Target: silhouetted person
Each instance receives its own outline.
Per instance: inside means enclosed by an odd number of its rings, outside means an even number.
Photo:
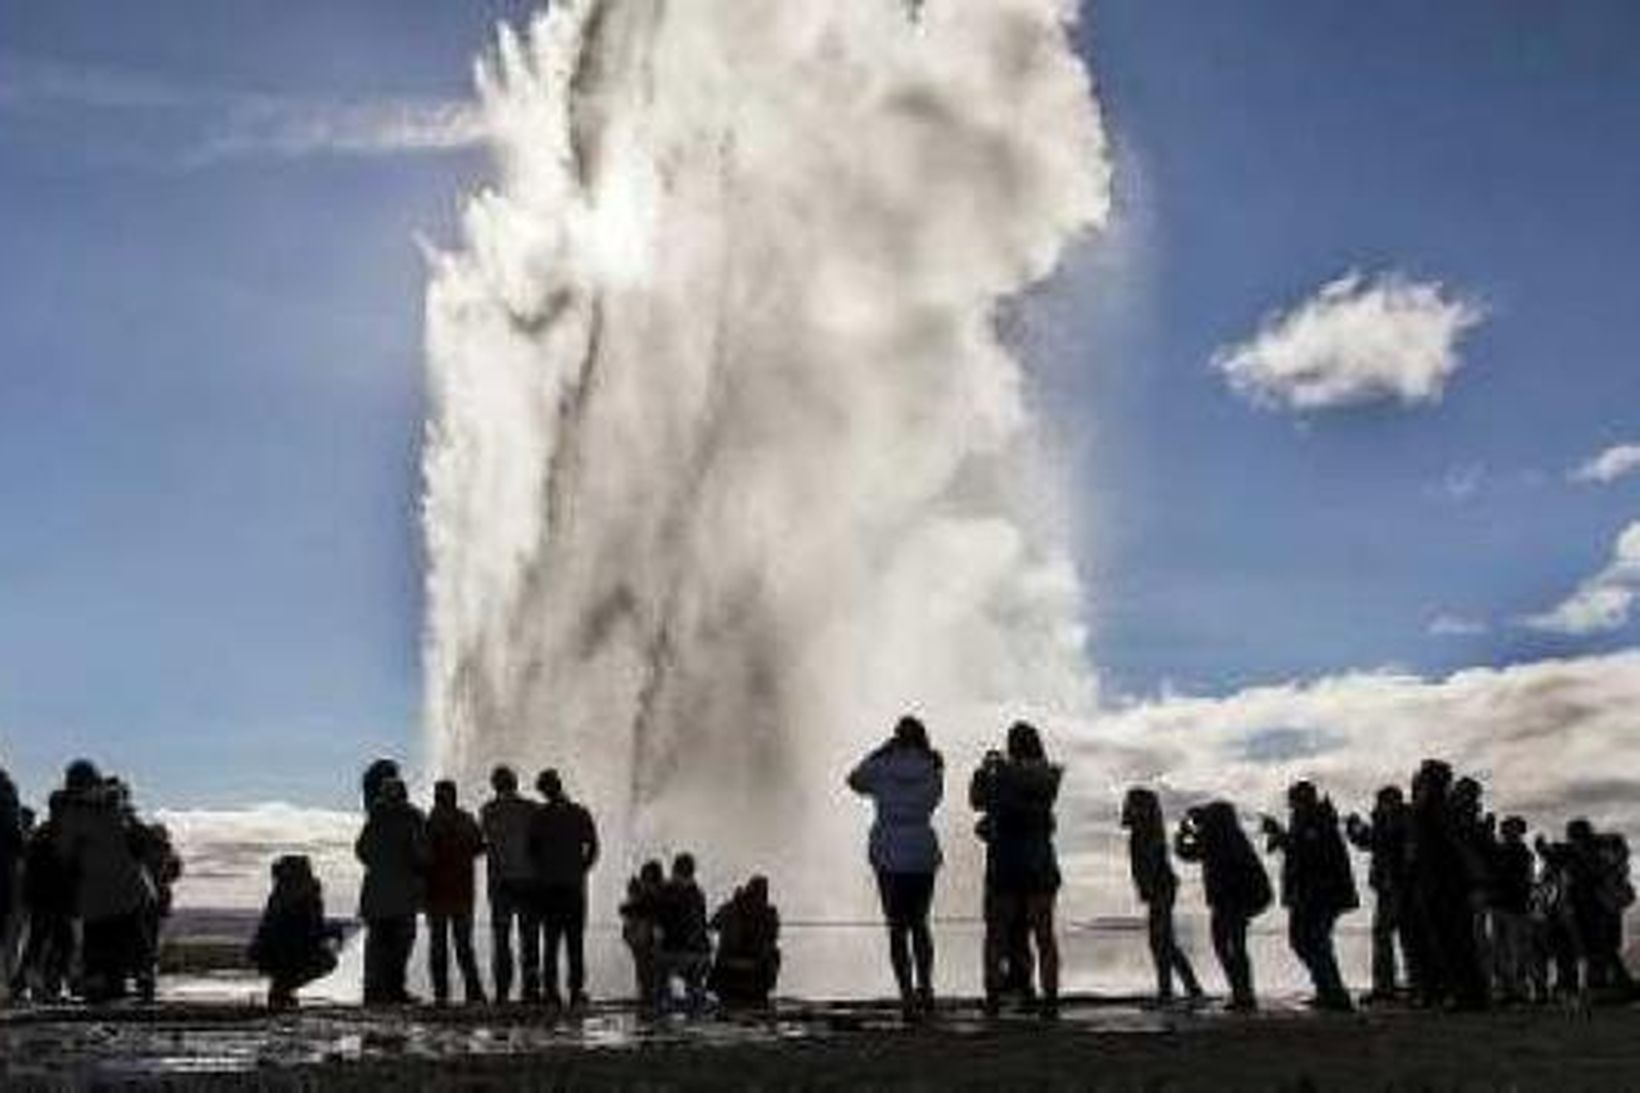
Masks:
[[[1502,823],[1492,866],[1492,937],[1496,980],[1500,994],[1505,1001],[1520,1001],[1532,997],[1534,932],[1531,915],[1534,863],[1532,851],[1525,841],[1526,823],[1520,816],[1508,816]]]
[[[1578,817],[1566,824],[1566,841],[1549,852],[1558,859],[1566,880],[1566,898],[1576,947],[1583,960],[1584,982],[1589,988],[1613,990],[1626,995],[1633,992],[1633,982],[1621,958],[1621,914],[1635,897],[1627,879],[1627,848],[1620,838],[1597,835],[1589,821]]]
[[[137,858],[118,786],[105,781],[89,761],[79,760],[69,766],[65,779],[65,804],[58,835],[60,855],[76,884],[76,913],[81,922],[81,956],[84,996],[92,1003],[104,1002],[124,997],[142,949],[141,920],[153,894]]]
[[[25,843],[21,807],[15,784],[7,772],[0,770],[0,983],[8,986],[13,977],[11,940],[16,919],[21,909],[18,888]]]
[[[766,1006],[778,980],[781,956],[779,947],[780,921],[778,910],[769,900],[768,880],[761,876],[754,876],[714,913],[709,925],[718,935],[718,944],[710,978],[710,987],[724,1005],[733,1008]]]
[[[622,935],[632,957],[637,998],[640,1006],[649,1007],[656,1002],[658,991],[656,967],[659,949],[661,905],[666,880],[663,866],[655,859],[643,863],[638,873],[629,879],[625,898],[619,910],[622,921]]]
[[[127,826],[133,837],[135,851],[153,893],[138,919],[141,947],[136,976],[139,996],[145,1001],[153,1001],[156,991],[160,944],[164,923],[172,913],[175,885],[183,873],[183,862],[175,850],[168,830],[163,824],[142,822],[127,805]]]
[[[338,962],[333,947],[341,942],[341,930],[326,921],[321,886],[306,855],[284,855],[271,866],[272,887],[248,953],[252,966],[270,980],[268,1004],[275,1011],[295,1007],[297,991],[302,987],[333,972]]]
[[[674,979],[682,982],[689,1011],[697,1014],[704,1008],[706,985],[712,956],[704,894],[696,881],[696,863],[693,855],[686,852],[675,856],[670,877],[662,888],[659,904],[659,945],[656,967],[658,996],[657,1005],[663,1010],[670,1007]]]
[[[1333,933],[1338,917],[1358,907],[1358,897],[1348,855],[1331,800],[1320,796],[1312,783],[1299,780],[1288,791],[1289,821],[1285,827],[1270,816],[1262,819],[1269,850],[1282,853],[1282,901],[1289,913],[1289,944],[1306,968],[1315,990],[1314,1004],[1323,1009],[1346,1010],[1354,1008],[1337,964]]]
[[[587,875],[598,859],[599,846],[595,825],[588,810],[565,795],[558,772],[549,769],[540,773],[536,785],[544,800],[532,815],[529,844],[536,888],[536,906],[544,941],[541,957],[544,994],[549,1004],[560,1004],[557,969],[560,944],[566,950],[568,993],[571,1006],[585,1005],[584,933],[587,915]]]
[[[1588,946],[1593,963],[1594,985],[1616,991],[1625,1001],[1635,996],[1635,984],[1623,960],[1624,914],[1635,902],[1636,894],[1630,879],[1630,853],[1626,838],[1618,833],[1608,832],[1594,835],[1592,848],[1596,858],[1598,872],[1594,914],[1594,938]]]
[[[1412,962],[1412,946],[1408,945],[1406,905],[1410,897],[1408,846],[1410,819],[1401,789],[1392,785],[1379,789],[1369,822],[1352,813],[1345,822],[1349,841],[1370,855],[1369,884],[1375,895],[1372,923],[1372,988],[1369,1000],[1393,1000],[1397,991],[1397,970],[1396,949],[1398,941],[1408,981],[1415,984],[1417,971]]]
[[[1041,992],[1040,1013],[1049,1019],[1057,1015],[1059,961],[1054,919],[1055,904],[1061,880],[1053,839],[1055,828],[1054,809],[1063,769],[1047,760],[1037,729],[1025,722],[1017,722],[1009,728],[1005,755],[989,754],[970,782],[970,804],[988,820],[987,884],[997,895],[996,913],[987,924],[985,988],[988,1012],[998,1009],[1011,928],[1023,921],[1034,945]]]
[[[385,784],[389,781],[402,779],[398,762],[388,758],[379,758],[368,764],[361,777],[361,805],[366,814],[378,799]]]
[[[1546,982],[1551,967],[1554,973],[1553,994],[1571,998],[1580,995],[1583,989],[1581,964],[1583,955],[1571,902],[1571,866],[1566,844],[1549,842],[1540,835],[1534,842],[1541,866],[1538,881],[1533,890],[1532,912],[1542,951],[1543,973]]]
[[[55,790],[48,799],[47,819],[31,832],[25,851],[21,888],[22,904],[28,919],[27,940],[13,980],[13,994],[27,992],[32,1001],[41,1002],[56,1001],[66,983],[74,953],[75,882],[61,851],[61,824],[67,801],[66,790]]]
[[[1220,800],[1188,810],[1176,833],[1174,850],[1182,860],[1201,863],[1213,945],[1231,989],[1230,1009],[1246,1012],[1256,1007],[1253,975],[1247,948],[1247,934],[1250,921],[1269,906],[1272,896],[1268,875],[1240,823],[1233,805]]]
[[[359,900],[359,916],[366,924],[364,1002],[369,1005],[406,1003],[412,1001],[406,987],[406,970],[416,937],[416,917],[423,907],[428,856],[426,822],[419,810],[409,803],[404,783],[396,778],[388,778],[380,784],[354,852],[365,869]]]
[[[944,772],[942,756],[931,747],[925,726],[915,717],[901,717],[890,739],[872,751],[850,772],[846,783],[856,793],[873,800],[875,815],[868,839],[868,858],[874,872],[888,933],[890,959],[903,1010],[908,1019],[933,1010],[934,943],[929,923],[936,874],[943,860],[940,845],[930,821],[943,796]]]
[[[471,814],[458,806],[456,783],[442,779],[435,784],[435,804],[427,818],[428,870],[427,874],[426,913],[429,935],[429,974],[435,1001],[441,1005],[449,1000],[449,951],[452,938],[463,984],[463,997],[468,1004],[484,1002],[484,993],[476,963],[472,939],[475,896],[475,860],[484,853],[484,840],[478,824]]]
[[[1447,1003],[1465,1009],[1483,1008],[1487,1000],[1486,982],[1475,943],[1472,867],[1451,808],[1452,771],[1449,765],[1439,760],[1425,760],[1414,777],[1412,787],[1410,859],[1413,894],[1412,908],[1419,937],[1420,1000],[1425,1004]]]
[[[1456,779],[1450,791],[1448,809],[1449,821],[1464,869],[1471,931],[1479,978],[1483,992],[1489,987],[1495,962],[1489,925],[1494,892],[1493,866],[1496,856],[1497,838],[1495,817],[1484,811],[1484,790],[1477,779],[1466,776]]]
[[[1139,899],[1146,905],[1149,943],[1156,971],[1159,1002],[1168,1003],[1174,997],[1173,980],[1176,975],[1190,1000],[1199,1000],[1203,993],[1190,962],[1176,942],[1173,913],[1177,892],[1178,880],[1169,860],[1166,831],[1159,799],[1152,790],[1135,786],[1128,791],[1122,810],[1121,823],[1129,832],[1130,871]]]
[[[513,932],[515,923],[519,939],[519,962],[522,966],[521,989],[527,999],[539,999],[540,926],[535,907],[534,864],[530,848],[530,832],[537,805],[519,794],[517,776],[508,766],[496,766],[490,780],[494,795],[480,810],[481,825],[486,847],[486,876],[492,938],[491,961],[496,1001],[507,1002],[514,978]]]

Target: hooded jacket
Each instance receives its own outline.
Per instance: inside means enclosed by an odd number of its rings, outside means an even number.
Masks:
[[[872,799],[877,813],[869,835],[868,856],[872,867],[879,872],[920,874],[935,873],[942,862],[941,848],[930,819],[943,797],[943,763],[937,752],[891,744],[879,748],[864,759],[848,777],[848,786],[857,793]]]
[[[359,898],[359,917],[366,920],[412,917],[423,907],[425,891],[424,876],[428,861],[425,821],[420,811],[407,802],[378,801],[373,807],[355,846],[356,857],[364,866],[364,876]]]

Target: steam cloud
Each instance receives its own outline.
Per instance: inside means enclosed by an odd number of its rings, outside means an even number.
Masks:
[[[602,815],[620,857],[690,846],[772,874],[792,907],[835,906],[841,875],[859,876],[864,811],[838,799],[847,765],[907,708],[922,711],[946,746],[1000,730],[1008,714],[1086,714],[1097,697],[1083,658],[1077,578],[1059,539],[1056,494],[1035,439],[1020,367],[995,331],[995,307],[1050,273],[1069,241],[1106,220],[1109,170],[1099,112],[1069,37],[1075,6],[1059,0],[904,5],[888,0],[696,0],[578,0],[554,5],[521,36],[505,31],[477,78],[500,175],[465,207],[463,249],[434,256],[426,322],[432,408],[425,453],[429,618],[425,652],[431,765],[477,786],[491,762],[564,767],[570,787]]]

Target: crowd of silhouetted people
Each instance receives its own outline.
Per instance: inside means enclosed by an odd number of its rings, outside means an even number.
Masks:
[[[1261,856],[1234,803],[1217,799],[1185,808],[1170,836],[1160,793],[1146,786],[1129,789],[1121,808],[1135,893],[1144,905],[1159,1002],[1200,1003],[1205,991],[1173,927],[1180,882],[1172,857],[1200,867],[1211,938],[1234,1011],[1258,1006],[1248,930],[1280,897],[1289,945],[1311,980],[1317,1009],[1354,1009],[1333,941],[1338,919],[1361,906],[1350,846],[1367,856],[1371,894],[1371,990],[1360,1000],[1460,1009],[1567,998],[1636,997],[1622,954],[1625,913],[1634,901],[1626,839],[1574,818],[1559,841],[1529,837],[1525,819],[1487,812],[1482,784],[1431,758],[1402,787],[1383,786],[1367,815],[1345,814],[1310,780],[1290,786],[1285,817],[1260,816]],[[596,823],[552,768],[538,773],[530,796],[507,765],[492,770],[490,799],[475,814],[462,806],[454,781],[435,782],[431,811],[416,808],[393,760],[369,765],[360,785],[365,819],[354,849],[364,871],[356,916],[365,928],[363,994],[366,1005],[408,1004],[408,966],[421,922],[427,929],[428,978],[435,1004],[450,1002],[452,954],[466,1003],[519,1001],[575,1010],[586,1005],[587,878],[600,858]],[[82,759],[70,764],[42,822],[21,805],[11,779],[0,771],[0,966],[12,997],[51,1002],[69,995],[93,1003],[154,994],[160,932],[182,866],[164,827],[139,817],[126,785]],[[986,1012],[1012,1004],[1051,1020],[1059,1011],[1060,962],[1055,917],[1062,877],[1054,842],[1061,775],[1035,726],[1017,721],[971,773],[967,795],[984,855],[982,966]],[[711,912],[692,853],[645,862],[628,881],[619,913],[640,1006],[657,1013],[767,1006],[779,982],[781,921],[766,876],[752,876]],[[922,1021],[935,1007],[935,940],[931,915],[943,853],[933,820],[944,798],[945,766],[922,721],[908,716],[847,775],[846,785],[875,806],[867,847],[886,927],[889,962],[906,1020]],[[323,888],[307,856],[290,854],[272,863],[272,888],[248,953],[277,1009],[294,1005],[298,989],[334,971],[342,930],[325,912]],[[488,994],[473,950],[478,861],[483,860],[491,938]],[[1280,862],[1278,885],[1268,875],[1266,857]]]
[[[0,986],[9,997],[49,1003],[69,996],[98,1004],[134,995],[149,1000],[155,997],[161,928],[171,909],[173,886],[183,871],[166,827],[139,816],[126,783],[103,775],[93,763],[79,759],[67,767],[62,785],[49,794],[45,818],[21,804],[13,779],[0,770]]]

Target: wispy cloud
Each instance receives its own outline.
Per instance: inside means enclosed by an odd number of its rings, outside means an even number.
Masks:
[[[287,94],[252,93],[186,85],[151,74],[0,55],[0,111],[38,113],[47,111],[102,112],[164,116],[176,137],[167,157],[182,167],[199,167],[231,160],[339,155],[370,156],[449,151],[481,143],[487,132],[477,102],[444,98],[393,96],[338,99]]]
[[[1235,391],[1259,406],[1307,411],[1395,400],[1407,405],[1437,402],[1462,362],[1456,347],[1461,336],[1483,319],[1484,311],[1476,301],[1450,293],[1438,283],[1416,282],[1394,272],[1371,278],[1354,271],[1323,286],[1316,294],[1291,309],[1267,316],[1251,339],[1216,351],[1212,362]]]
[[[475,104],[451,101],[393,99],[350,102],[321,102],[286,100],[263,100],[238,107],[187,154],[190,165],[202,165],[225,160],[260,157],[297,158],[319,154],[377,155],[421,151],[447,151],[481,143],[487,133],[481,113]]]
[[[1424,491],[1429,496],[1462,504],[1474,498],[1488,482],[1488,471],[1483,463],[1470,463],[1451,466],[1438,481]]]
[[[1607,448],[1574,469],[1568,476],[1573,482],[1607,484],[1626,476],[1640,471],[1640,443],[1620,443]]]
[[[1619,535],[1614,546],[1611,560],[1602,570],[1582,582],[1574,592],[1550,610],[1524,619],[1527,626],[1544,631],[1576,636],[1614,631],[1626,625],[1640,593],[1640,520],[1627,526]]]
[[[1445,637],[1461,637],[1482,635],[1488,632],[1488,626],[1485,621],[1449,613],[1440,613],[1430,619],[1426,632],[1432,636]]]

